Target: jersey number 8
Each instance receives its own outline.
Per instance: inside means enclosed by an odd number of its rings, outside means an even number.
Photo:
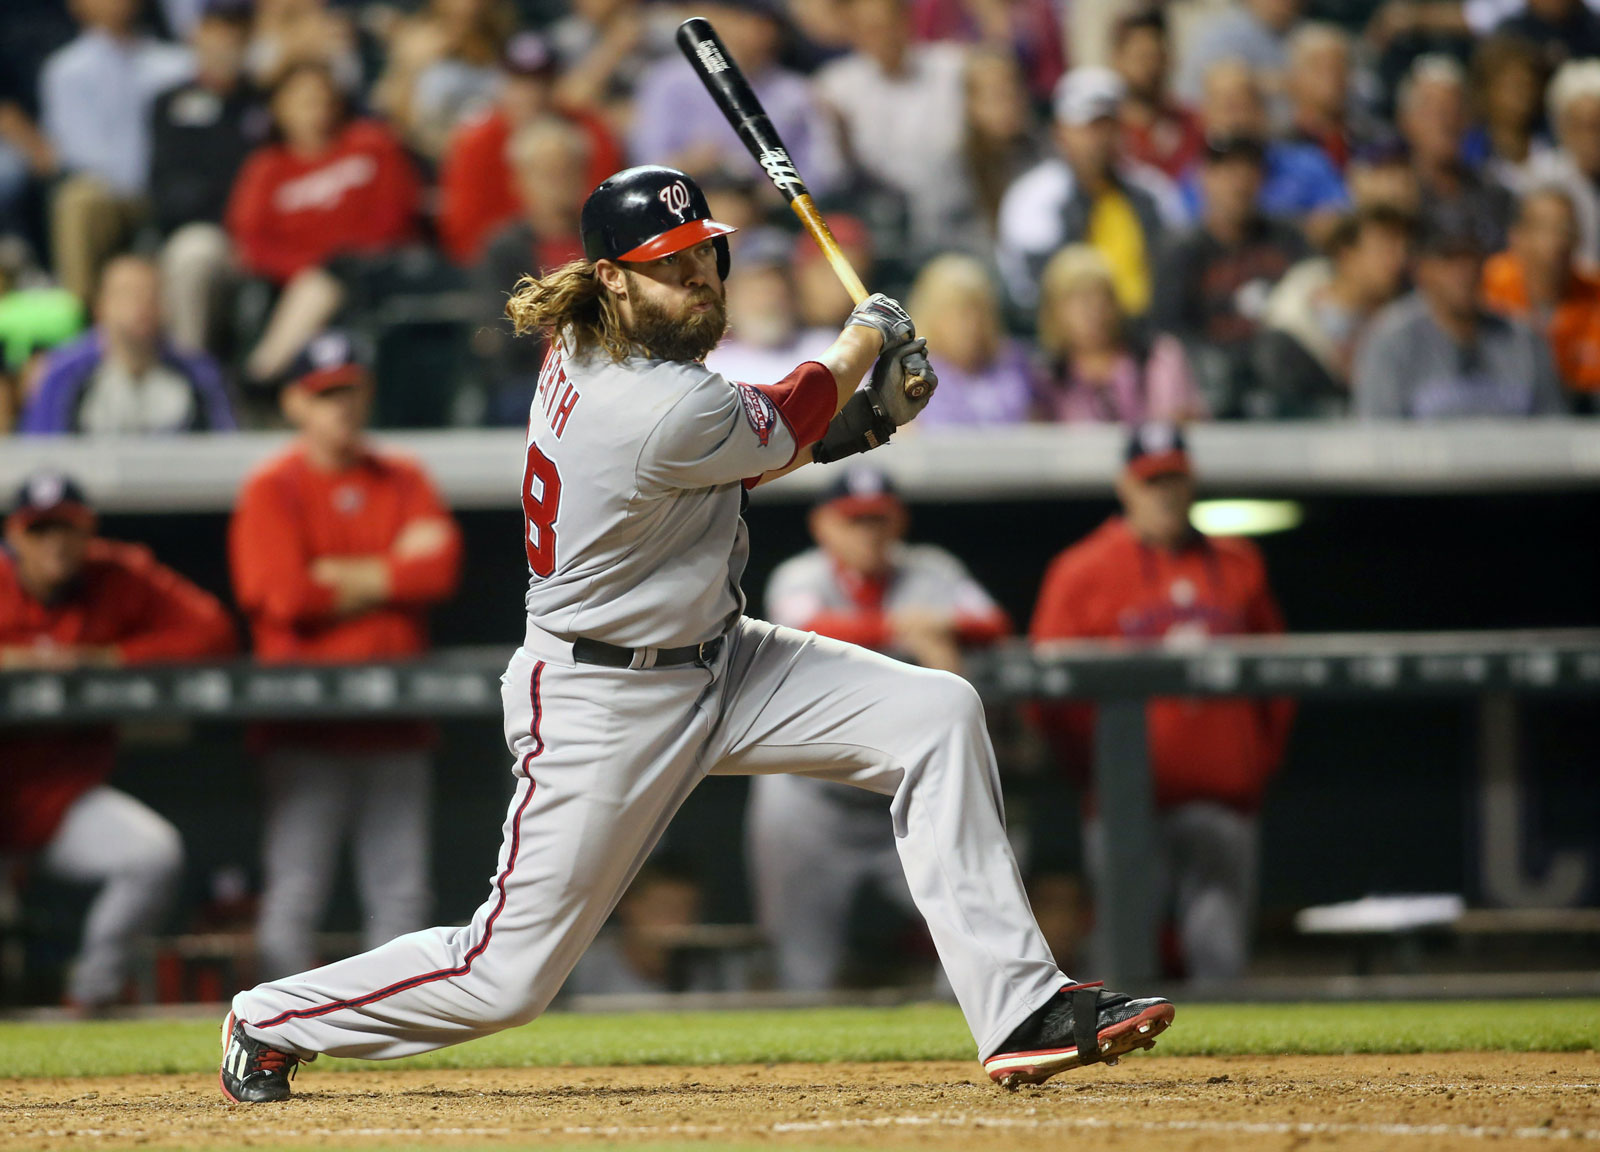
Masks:
[[[556,541],[555,524],[559,514],[561,482],[556,465],[535,445],[529,444],[522,487],[522,506],[526,520],[525,537],[526,553],[530,568],[537,577],[548,577],[554,572],[556,565],[555,551]]]

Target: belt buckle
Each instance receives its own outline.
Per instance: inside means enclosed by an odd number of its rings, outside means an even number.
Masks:
[[[715,641],[700,642],[696,647],[696,654],[694,663],[698,666],[703,668],[709,666],[710,657],[707,654],[707,649],[713,647]]]

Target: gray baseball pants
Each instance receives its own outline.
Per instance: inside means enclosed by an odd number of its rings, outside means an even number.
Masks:
[[[799,992],[833,989],[846,957],[850,911],[854,895],[862,885],[871,884],[898,907],[913,906],[896,846],[887,824],[887,805],[881,800],[869,807],[831,794],[833,787],[791,774],[761,776],[752,781],[746,816],[746,849],[759,924],[774,947],[779,987]]]
[[[263,854],[264,887],[257,923],[258,962],[264,975],[274,977],[306,970],[316,962],[316,932],[325,912],[347,832],[363,916],[363,944],[369,949],[424,925],[429,903],[431,768],[428,754],[418,751],[360,754],[284,748],[263,756],[264,801]]]
[[[300,1054],[388,1059],[431,1050],[529,1022],[546,1008],[686,796],[706,774],[801,773],[857,785],[892,797],[889,815],[906,878],[983,1058],[1065,983],[1032,917],[1004,830],[998,775],[977,694],[960,677],[905,665],[857,647],[742,618],[711,667],[616,669],[574,664],[569,644],[532,629],[502,678],[506,734],[517,776],[492,889],[468,926],[412,932],[370,952],[238,994],[232,1008],[250,1036]]]
[[[41,869],[68,882],[101,885],[89,908],[81,943],[68,980],[67,995],[74,1002],[90,1008],[116,1002],[132,972],[136,946],[156,927],[182,874],[184,848],[174,826],[139,800],[103,784],[84,793],[68,808],[56,832],[39,855]]]

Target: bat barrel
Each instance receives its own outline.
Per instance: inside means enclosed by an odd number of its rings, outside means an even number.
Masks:
[[[693,16],[678,27],[676,38],[680,48],[735,131],[771,181],[789,201],[807,194],[807,190],[760,101],[709,21]]]

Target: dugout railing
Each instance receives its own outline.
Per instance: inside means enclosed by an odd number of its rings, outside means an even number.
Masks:
[[[1014,643],[972,656],[968,672],[990,703],[1080,699],[1097,703],[1093,774],[1099,812],[1108,830],[1105,869],[1097,902],[1109,977],[1128,986],[1146,985],[1157,976],[1158,895],[1151,869],[1153,801],[1146,743],[1145,703],[1152,697],[1294,696],[1301,698],[1383,699],[1464,696],[1479,700],[1479,766],[1486,780],[1515,784],[1517,701],[1522,695],[1600,695],[1600,630],[1536,632],[1334,634],[1220,639],[1189,648],[1084,642],[1036,648]],[[411,663],[269,667],[246,662],[63,671],[0,671],[0,730],[5,726],[169,720],[227,721],[272,718],[501,717],[500,678],[509,652],[498,647],[445,649]],[[1486,851],[1515,850],[1494,840],[1517,837],[1517,813],[1498,809],[1485,814]],[[1588,862],[1557,855],[1549,869],[1585,868]]]

